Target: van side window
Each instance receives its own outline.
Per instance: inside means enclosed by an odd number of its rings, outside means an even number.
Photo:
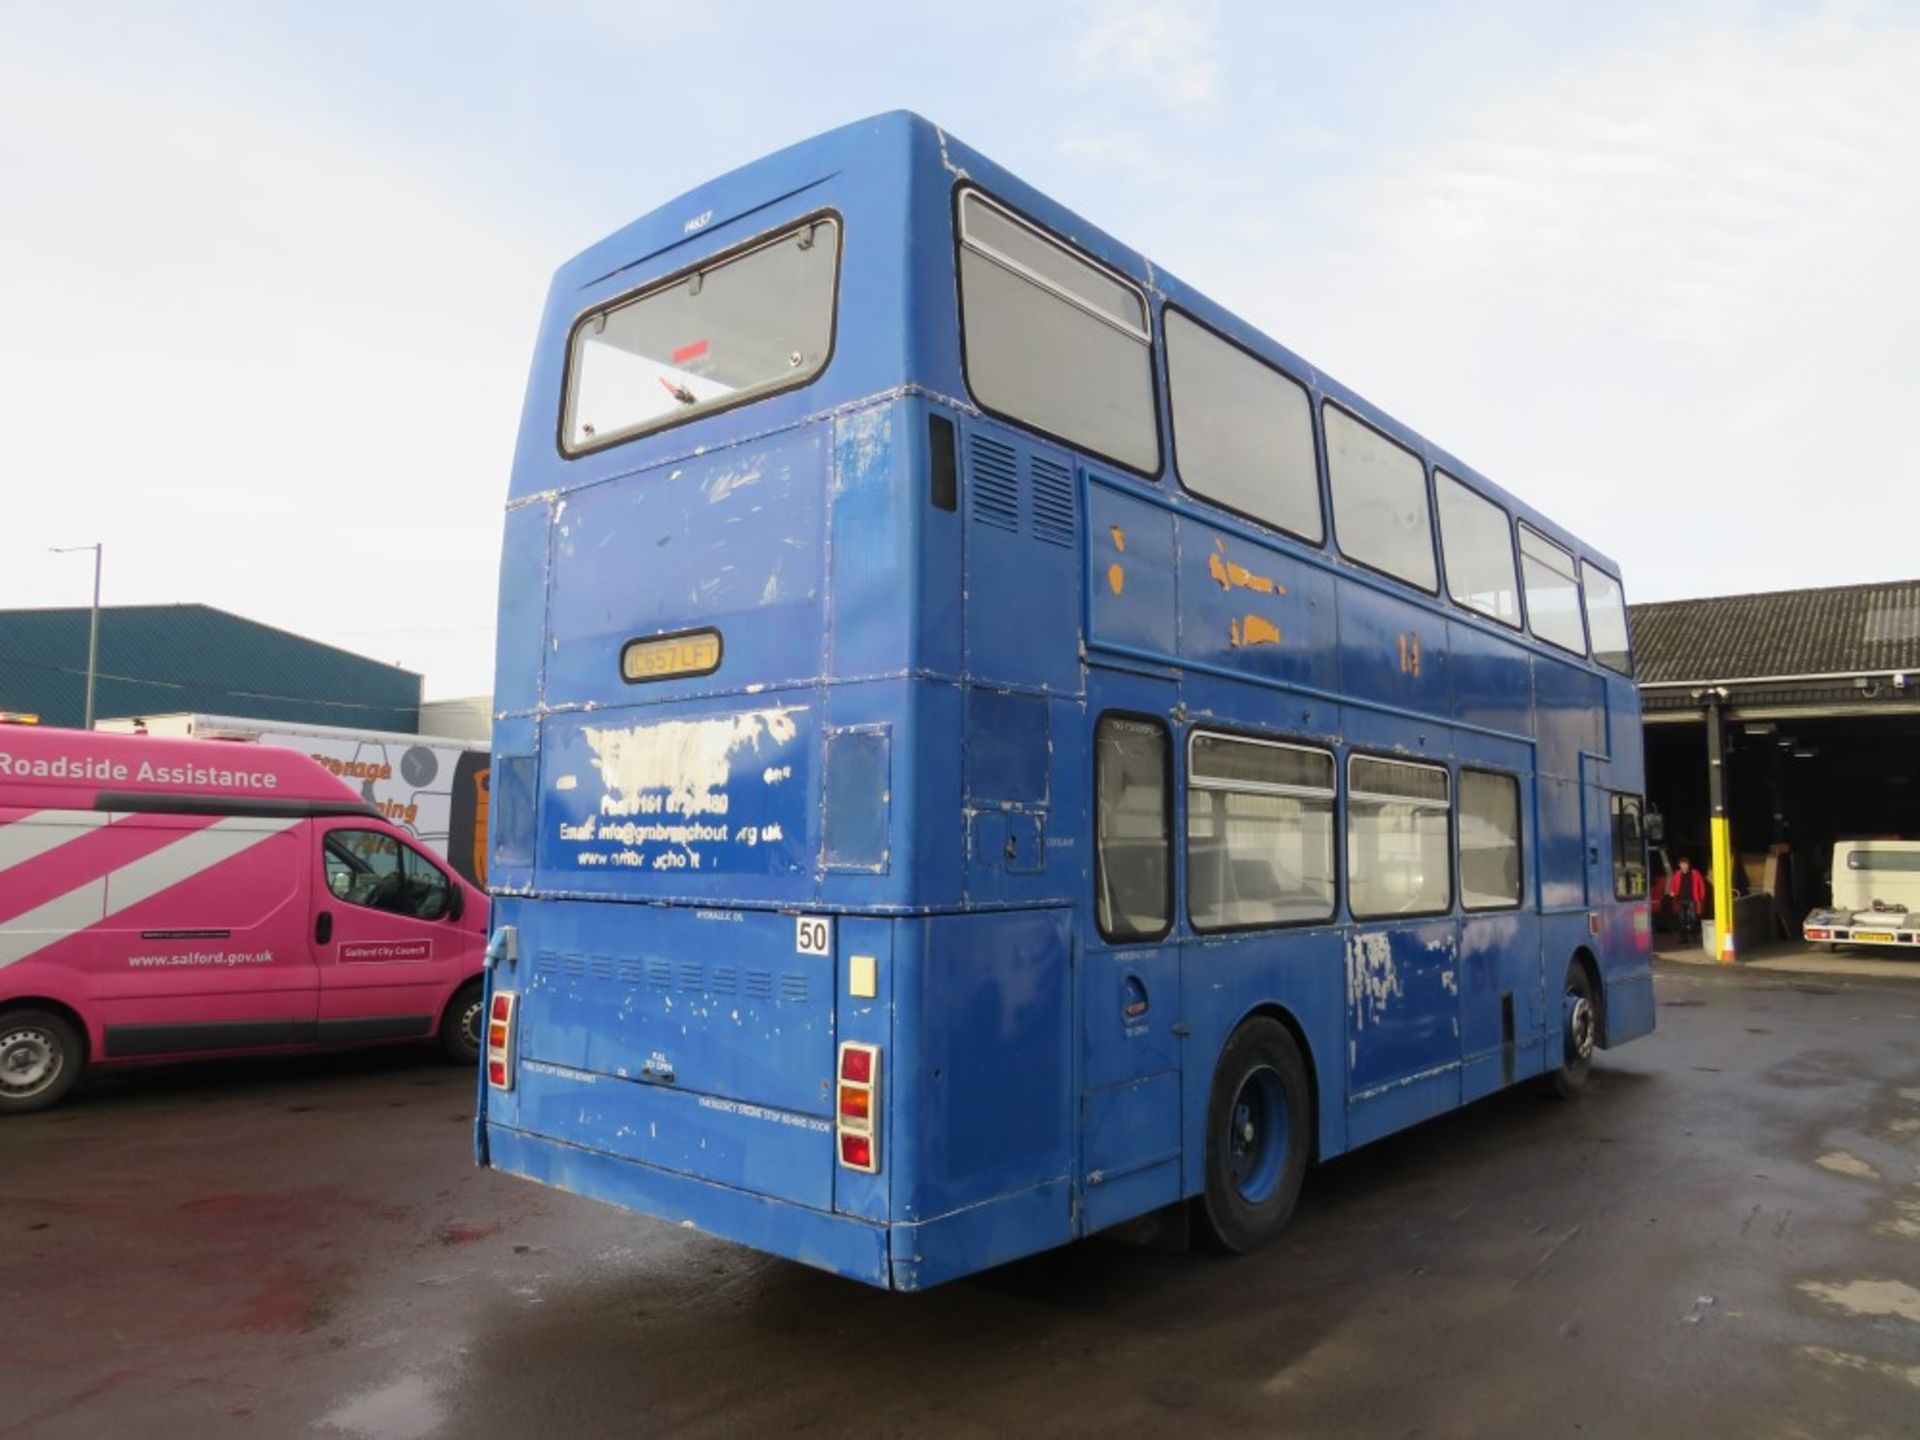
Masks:
[[[323,847],[327,887],[334,898],[348,904],[428,920],[444,917],[450,905],[450,889],[445,876],[437,867],[391,835],[378,831],[341,829],[328,833]]]

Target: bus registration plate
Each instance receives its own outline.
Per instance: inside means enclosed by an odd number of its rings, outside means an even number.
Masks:
[[[709,674],[719,667],[722,651],[721,636],[711,629],[629,640],[621,651],[621,673],[626,682],[639,683],[681,676]]]
[[[1892,932],[1854,930],[1851,935],[1852,940],[1865,943],[1893,943],[1895,938]]]

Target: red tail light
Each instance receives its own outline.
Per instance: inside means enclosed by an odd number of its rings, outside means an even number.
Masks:
[[[492,997],[489,1009],[486,1042],[486,1067],[489,1086],[503,1091],[512,1089],[514,1077],[514,1022],[518,996],[512,992],[496,992]]]
[[[879,1089],[881,1074],[880,1047],[848,1041],[840,1047],[836,1111],[837,1147],[841,1165],[871,1174],[879,1170]]]

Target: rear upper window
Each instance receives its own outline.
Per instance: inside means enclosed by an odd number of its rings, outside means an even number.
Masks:
[[[650,290],[591,313],[577,323],[570,341],[567,388],[562,425],[562,449],[569,454],[583,453],[732,404],[804,383],[823,369],[832,346],[840,225],[833,217],[818,217],[744,250],[720,257]]]
[[[1418,457],[1343,410],[1327,405],[1323,410],[1335,528],[1341,554],[1432,593],[1438,590],[1424,464]]]
[[[1847,855],[1847,869],[1852,870],[1869,870],[1911,872],[1920,872],[1920,851],[1904,850],[1853,850]]]
[[[1182,484],[1190,491],[1298,537],[1319,544],[1324,534],[1310,404],[1306,390],[1287,376],[1175,310],[1166,309],[1164,321],[1176,467]]]
[[[1522,621],[1510,523],[1504,509],[1446,473],[1435,470],[1435,488],[1448,591],[1454,601],[1517,629]]]
[[[959,274],[967,382],[981,406],[1137,471],[1153,474],[1160,461],[1148,311],[1143,292],[971,190],[961,196]]]
[[[1534,636],[1581,656],[1586,654],[1586,639],[1582,619],[1580,587],[1572,554],[1523,524],[1520,528],[1520,551],[1528,614]]]
[[[1632,668],[1628,622],[1620,582],[1588,562],[1581,561],[1587,623],[1594,657],[1602,664],[1623,674],[1632,674]]]

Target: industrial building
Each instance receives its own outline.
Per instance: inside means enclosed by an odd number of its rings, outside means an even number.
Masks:
[[[416,734],[421,729],[422,676],[203,604],[109,606],[100,611],[94,716],[106,718],[195,711]],[[42,724],[78,727],[85,722],[90,610],[85,607],[0,611],[0,711],[37,715]]]
[[[1630,609],[1637,675],[1643,698],[1650,801],[1664,814],[1669,857],[1688,856],[1740,901],[1735,930],[1738,950],[1772,937],[1793,936],[1808,909],[1827,902],[1832,842],[1844,837],[1920,836],[1920,580],[1819,589],[1805,589],[1639,605]],[[1725,855],[1714,854],[1715,815],[1723,822]]]

